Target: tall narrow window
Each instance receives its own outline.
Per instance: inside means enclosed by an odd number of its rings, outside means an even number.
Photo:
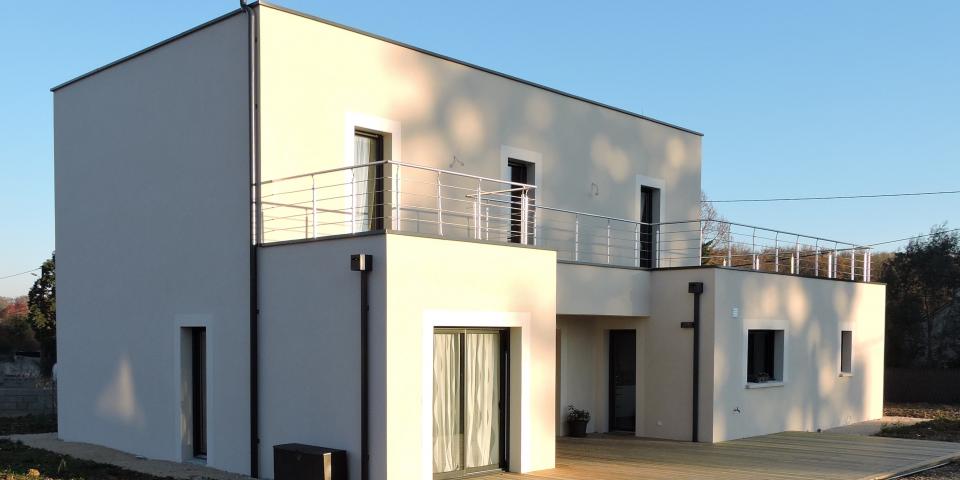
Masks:
[[[508,241],[514,243],[522,243],[522,191],[511,191],[510,220],[510,231],[508,237]],[[510,173],[510,181],[514,183],[530,184],[533,179],[533,165],[529,163],[514,159],[508,159],[508,166]]]
[[[370,164],[368,168],[354,168],[353,183],[353,196],[352,215],[357,231],[376,230],[383,229],[384,221],[384,167],[382,162],[383,158],[383,139],[381,135],[360,131],[355,131],[355,166]]]
[[[192,396],[191,400],[193,455],[198,458],[206,458],[207,451],[206,404],[206,328],[191,328],[191,386]]]
[[[852,355],[852,331],[846,330],[841,331],[841,351],[840,374],[852,374],[853,370],[852,369],[853,360]]]
[[[649,268],[653,266],[653,261],[654,241],[655,243],[653,224],[655,220],[654,211],[654,206],[656,194],[656,189],[644,186],[641,189],[641,213],[639,233],[639,266],[645,268]]]

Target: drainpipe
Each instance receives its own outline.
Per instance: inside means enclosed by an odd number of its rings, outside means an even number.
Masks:
[[[365,254],[351,255],[350,261],[351,271],[360,271],[360,368],[361,386],[360,390],[361,408],[361,480],[369,480],[369,429],[368,425],[369,413],[368,388],[368,342],[369,308],[368,292],[369,274],[372,269],[373,255]]]
[[[693,341],[692,394],[692,442],[698,442],[699,419],[699,387],[700,365],[700,298],[703,291],[703,282],[690,282],[688,285],[688,292],[694,294],[693,337]]]
[[[244,0],[240,0],[241,9],[248,17],[248,36],[247,40],[248,58],[248,97],[250,169],[249,182],[253,207],[251,211],[249,293],[250,297],[249,326],[249,354],[250,414],[249,421],[250,477],[259,478],[259,347],[258,343],[259,321],[259,263],[258,248],[262,241],[260,237],[260,171],[258,143],[257,101],[256,40],[256,23],[254,10]]]

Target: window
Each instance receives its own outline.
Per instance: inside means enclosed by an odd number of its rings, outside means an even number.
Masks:
[[[510,232],[507,240],[513,243],[523,243],[522,214],[522,191],[512,191],[510,201]],[[525,184],[531,184],[534,177],[534,165],[531,163],[509,158],[508,165],[511,182]],[[530,236],[532,224],[528,223],[527,234]]]
[[[355,165],[373,164],[368,168],[355,168],[355,187],[355,212],[360,223],[358,231],[379,230],[384,228],[384,165],[380,163],[384,160],[382,135],[356,130],[355,135]]]
[[[659,190],[648,186],[641,186],[641,222],[639,234],[639,250],[638,267],[649,268],[653,266],[653,252],[655,247],[655,243],[653,224],[659,220],[659,215],[655,215],[655,208],[659,208],[658,204]]]
[[[852,331],[846,330],[841,331],[841,350],[840,373],[843,374],[852,374]]]
[[[748,330],[747,340],[747,382],[751,384],[761,384],[769,382],[783,382],[783,330]]]

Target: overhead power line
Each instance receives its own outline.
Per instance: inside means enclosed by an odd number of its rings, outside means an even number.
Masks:
[[[826,200],[851,199],[898,197],[939,195],[960,194],[960,190],[952,190],[950,191],[913,192],[905,193],[876,194],[866,195],[848,195],[826,196],[796,197],[767,198],[761,199],[740,199],[718,200],[704,200],[703,203],[723,203],[772,202],[795,201]]]
[[[37,268],[22,272],[1,277],[0,276],[0,280],[14,277],[27,274],[41,269],[41,267],[37,267]]]

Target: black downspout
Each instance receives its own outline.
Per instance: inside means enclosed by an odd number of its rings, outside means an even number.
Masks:
[[[688,285],[688,292],[694,294],[693,337],[693,342],[692,395],[692,442],[698,442],[699,420],[699,391],[700,357],[700,298],[703,291],[703,282],[690,282]]]
[[[351,270],[360,272],[360,367],[361,385],[360,389],[361,405],[360,421],[361,435],[361,480],[369,480],[369,431],[368,422],[369,412],[368,389],[368,343],[369,309],[368,290],[369,274],[372,269],[372,255],[366,254],[351,255]]]
[[[249,256],[250,270],[249,354],[250,412],[249,424],[250,432],[249,446],[250,450],[250,477],[259,478],[259,347],[258,343],[259,297],[258,247],[261,242],[259,236],[260,218],[259,190],[260,178],[260,168],[258,160],[258,131],[256,103],[257,95],[256,74],[256,24],[254,10],[244,0],[240,0],[241,9],[248,15],[248,98],[250,166],[251,210],[250,252]]]

